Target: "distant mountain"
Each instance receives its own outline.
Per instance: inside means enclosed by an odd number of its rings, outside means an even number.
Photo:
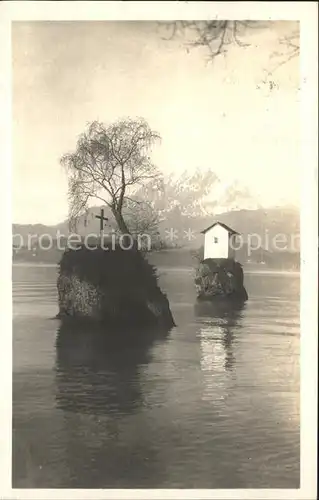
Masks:
[[[221,221],[237,231],[243,236],[243,240],[247,243],[249,235],[251,242],[256,241],[260,237],[264,247],[272,251],[276,249],[275,237],[277,240],[279,248],[280,235],[283,235],[282,241],[286,235],[288,242],[292,242],[295,238],[296,250],[299,250],[299,241],[298,237],[300,229],[299,212],[296,208],[277,207],[266,209],[232,211],[220,214],[212,218],[207,218],[207,221]],[[280,245],[283,249],[284,244]]]
[[[204,243],[201,231],[216,221],[223,222],[241,234],[242,246],[238,251],[238,259],[245,263],[251,259],[255,262],[271,261],[270,255],[281,253],[281,259],[289,261],[289,254],[299,252],[299,211],[292,207],[282,207],[262,208],[256,199],[245,186],[236,181],[226,186],[222,184],[213,171],[199,169],[193,173],[184,172],[181,176],[171,175],[165,178],[160,186],[149,183],[135,193],[135,197],[147,203],[158,216],[160,237],[167,247],[182,247],[197,250]],[[67,237],[69,233],[67,220],[53,226],[48,226],[41,224],[29,225],[13,224],[13,245],[20,245],[21,239],[26,247],[32,234],[32,242],[36,245],[37,237],[56,239],[58,235]],[[92,234],[99,235],[99,221],[95,216],[99,214],[101,207],[90,207],[88,212],[80,217],[77,226],[77,233],[82,236]],[[109,208],[104,207],[105,215],[109,219],[105,224],[104,233],[109,233],[117,227]],[[29,254],[19,252],[20,257],[15,252],[15,259],[32,253],[30,249]],[[252,258],[250,247],[256,247]],[[43,259],[50,259],[47,251],[44,257],[41,253]],[[35,259],[38,253],[33,251]],[[284,252],[288,253],[284,259]]]
[[[227,212],[214,217],[204,216],[188,216],[181,214],[177,207],[167,214],[167,219],[161,221],[160,226],[161,237],[168,247],[182,247],[186,249],[199,249],[203,244],[204,239],[201,231],[214,222],[219,221],[228,225],[241,234],[242,240],[242,245],[236,253],[238,260],[243,263],[248,262],[258,263],[263,262],[272,267],[283,267],[294,268],[298,267],[299,255],[299,210],[288,208],[273,208],[266,210],[242,210]],[[55,241],[58,229],[61,235],[68,236],[68,223],[64,222],[55,226],[45,226],[40,224],[32,225],[13,225],[13,234],[20,234],[26,244],[28,235],[42,235],[42,242],[46,241],[48,234]],[[14,259],[30,260],[38,259],[42,261],[57,261],[60,254],[53,243],[53,247],[50,251],[26,249],[14,255]],[[82,216],[79,222],[79,234],[86,235],[90,233],[98,234],[98,221],[94,218],[94,214],[99,212],[100,208],[95,208],[86,218]],[[20,235],[12,242],[18,244],[20,239]],[[34,238],[32,248],[37,247],[36,238]],[[279,242],[276,249],[276,241]]]
[[[211,169],[206,170],[198,169],[191,173],[184,171],[181,175],[171,174],[163,179],[161,189],[157,189],[151,182],[135,194],[151,202],[155,210],[163,217],[177,209],[184,216],[204,216],[239,209],[257,209],[261,207],[258,201],[250,192],[247,187],[243,185],[237,180],[227,184],[223,183]]]
[[[299,211],[294,208],[276,207],[267,209],[247,210],[234,210],[213,216],[205,215],[187,215],[182,213],[178,206],[166,213],[166,218],[160,221],[160,232],[163,238],[169,239],[168,234],[175,231],[176,241],[179,245],[194,246],[202,239],[201,231],[211,224],[217,221],[223,222],[241,234],[246,243],[249,235],[253,241],[253,235],[260,236],[266,248],[268,240],[274,240],[275,236],[283,234],[292,239],[295,235],[297,244],[300,225],[299,220]],[[34,241],[36,240],[35,236],[48,235],[55,238],[59,230],[61,234],[68,236],[68,223],[65,221],[54,226],[48,226],[41,224],[28,225],[13,224],[12,231],[15,238],[14,242],[19,243],[20,235],[26,243],[28,236],[34,235]],[[78,223],[78,233],[84,236],[92,233],[99,234],[99,221],[94,216],[100,213],[100,207],[92,207],[86,216],[81,216]],[[105,225],[105,233],[115,227],[115,223],[109,211],[105,207],[105,216],[109,217],[109,221]],[[185,236],[188,231],[192,232],[189,239]]]

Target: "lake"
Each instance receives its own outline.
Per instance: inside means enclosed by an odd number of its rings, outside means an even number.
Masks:
[[[61,329],[59,320],[53,318],[57,312],[56,266],[13,265],[13,488],[298,488],[300,458],[299,435],[299,362],[300,340],[299,309],[299,274],[247,273],[244,281],[250,298],[243,309],[218,311],[208,304],[196,304],[192,270],[188,268],[159,268],[161,288],[167,293],[177,326],[164,339],[153,336],[135,343],[131,341],[126,345],[115,345],[103,336],[85,331],[69,332]]]

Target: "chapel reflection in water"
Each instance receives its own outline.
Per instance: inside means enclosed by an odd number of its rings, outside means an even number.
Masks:
[[[241,321],[245,305],[244,303],[221,302],[217,303],[206,301],[197,301],[194,307],[194,311],[199,323],[201,324],[199,333],[200,337],[202,354],[202,368],[205,370],[210,370],[233,371],[235,364],[235,359],[234,344],[241,326]]]

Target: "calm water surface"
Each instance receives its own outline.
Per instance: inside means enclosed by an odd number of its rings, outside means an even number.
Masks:
[[[160,282],[168,297],[177,326],[166,338],[150,335],[124,345],[96,332],[61,330],[59,321],[51,318],[57,313],[56,268],[45,266],[13,266],[13,488],[299,488],[299,275],[245,274],[245,283],[250,298],[245,307],[238,311],[216,310],[207,305],[196,305],[192,271],[178,268],[161,270]]]

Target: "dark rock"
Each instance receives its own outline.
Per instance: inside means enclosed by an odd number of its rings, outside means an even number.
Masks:
[[[117,246],[112,250],[104,250],[99,247],[94,249],[81,246],[76,250],[66,250],[61,259],[57,285],[58,289],[59,311],[58,317],[65,321],[72,320],[105,322],[110,326],[136,326],[159,325],[169,329],[175,325],[169,306],[169,302],[158,286],[157,280],[156,269],[148,263],[142,253],[135,249],[129,250],[124,250]]]
[[[199,300],[205,300],[224,301],[222,300],[245,302],[248,298],[248,296],[244,286],[244,276],[241,264],[231,259],[206,259],[201,261],[196,271],[195,284],[197,292],[197,296]]]

